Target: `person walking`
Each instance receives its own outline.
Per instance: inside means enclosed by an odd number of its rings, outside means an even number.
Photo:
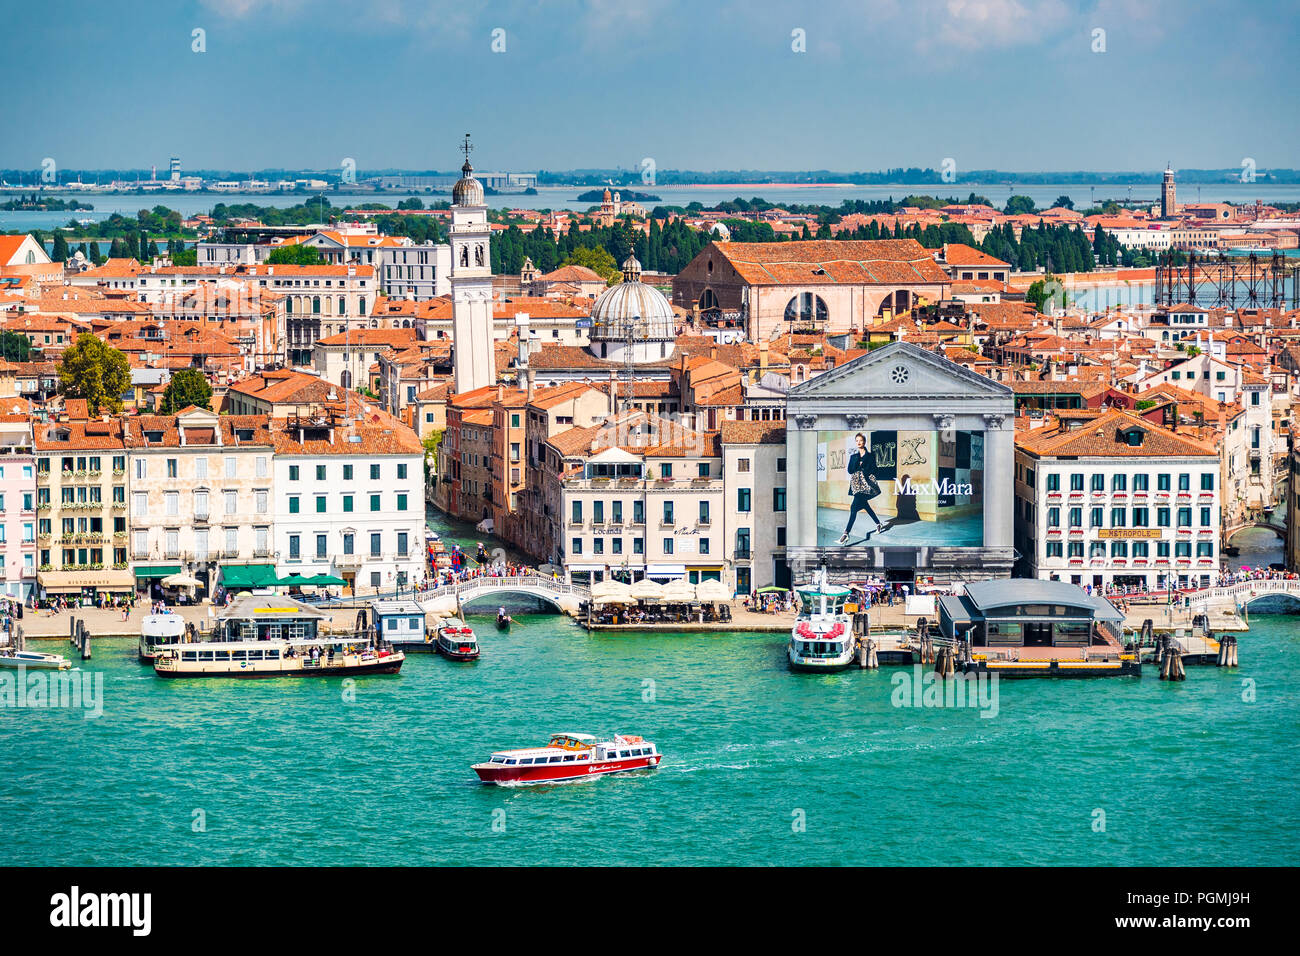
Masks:
[[[868,532],[864,539],[869,539],[872,533],[881,533],[885,529],[871,506],[870,501],[882,492],[873,472],[868,468],[868,452],[865,435],[859,432],[855,437],[855,450],[849,459],[847,469],[849,476],[849,489],[852,496],[849,519],[838,541],[841,545],[847,543],[859,512],[865,511],[876,526],[873,532]]]

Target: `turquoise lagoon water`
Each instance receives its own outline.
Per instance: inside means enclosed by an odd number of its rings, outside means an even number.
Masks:
[[[104,674],[104,715],[88,720],[79,711],[0,708],[0,864],[272,864],[1153,864],[1292,864],[1300,813],[1295,735],[1300,722],[1300,617],[1256,615],[1241,642],[1239,670],[1191,667],[1183,684],[1160,683],[1150,669],[1142,679],[1003,681],[991,720],[971,709],[892,707],[894,669],[795,676],[784,667],[782,636],[774,634],[590,635],[559,615],[521,614],[509,634],[496,631],[488,617],[474,618],[485,652],[475,665],[413,655],[398,676],[359,679],[350,703],[342,679],[164,682],[134,660],[130,642],[101,640],[86,668]],[[640,732],[667,754],[659,771],[559,786],[502,789],[479,786],[468,766],[495,748],[532,744],[555,730]],[[1246,679],[1254,681],[1254,700],[1242,700]]]

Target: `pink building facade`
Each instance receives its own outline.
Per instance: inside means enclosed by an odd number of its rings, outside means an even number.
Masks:
[[[26,416],[0,416],[0,594],[25,601],[35,583],[36,574],[37,524],[35,466],[33,454],[31,425]]]

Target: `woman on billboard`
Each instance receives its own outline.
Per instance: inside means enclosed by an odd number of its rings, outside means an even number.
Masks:
[[[885,529],[871,506],[870,500],[882,492],[874,473],[868,469],[868,452],[865,435],[859,432],[855,437],[855,450],[849,459],[847,469],[849,476],[849,488],[852,498],[849,519],[839,540],[840,545],[847,543],[859,512],[864,511],[876,525],[874,532],[868,532],[864,539],[869,539],[872,533],[881,533]]]

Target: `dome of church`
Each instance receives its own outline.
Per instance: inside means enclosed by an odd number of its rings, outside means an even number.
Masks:
[[[669,357],[675,349],[675,317],[668,299],[658,290],[641,282],[641,265],[634,255],[623,262],[623,281],[601,293],[592,307],[591,351],[598,357],[624,361],[629,343],[629,325],[632,339],[633,361],[639,363],[655,361]]]
[[[462,168],[462,178],[453,186],[452,195],[452,204],[462,206],[480,206],[485,204],[485,196],[482,184],[472,176],[473,169],[467,158]]]

